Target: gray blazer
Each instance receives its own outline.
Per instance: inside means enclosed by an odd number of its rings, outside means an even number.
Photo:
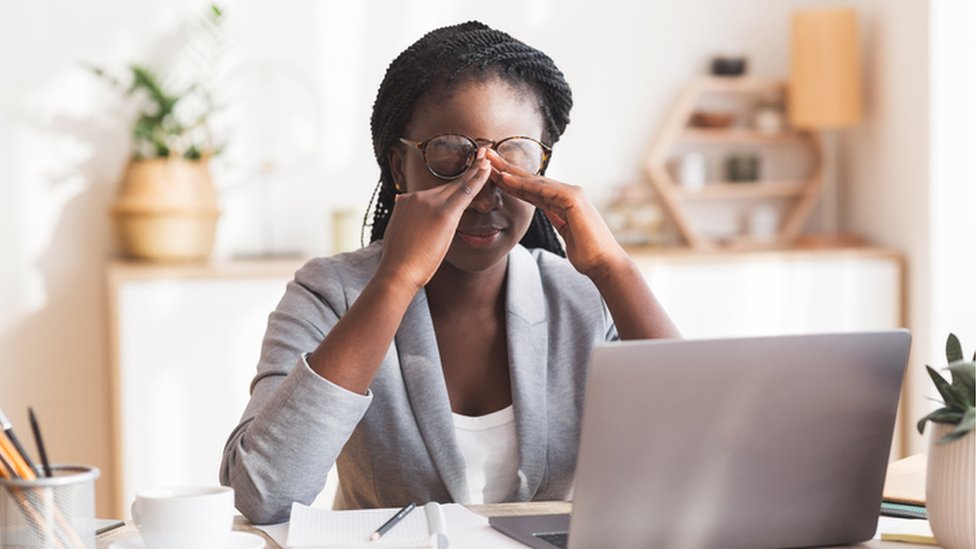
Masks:
[[[237,508],[255,524],[288,520],[292,501],[309,504],[323,488],[329,470],[335,462],[340,480],[336,508],[396,507],[411,501],[468,502],[464,462],[456,443],[451,409],[425,292],[420,290],[409,307],[367,395],[355,394],[328,381],[310,370],[304,356],[314,350],[363,289],[377,268],[383,247],[379,242],[355,252],[311,260],[295,274],[276,310],[270,316],[249,403],[226,445],[220,472],[220,483],[235,488]],[[614,324],[595,286],[566,260],[548,252],[517,247],[510,253],[507,277],[507,336],[519,458],[518,487],[506,498],[511,501],[567,499],[574,479],[587,360],[595,345],[618,338]]]

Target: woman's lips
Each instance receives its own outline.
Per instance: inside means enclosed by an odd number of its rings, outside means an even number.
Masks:
[[[481,228],[477,229],[458,229],[457,234],[466,244],[474,248],[487,248],[493,246],[500,238],[502,230],[498,228]]]

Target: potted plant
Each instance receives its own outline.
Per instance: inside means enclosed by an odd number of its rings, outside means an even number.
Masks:
[[[933,426],[930,436],[926,483],[926,502],[928,518],[937,541],[947,549],[976,549],[976,505],[973,498],[976,493],[976,375],[976,354],[970,362],[964,359],[959,340],[954,334],[949,334],[946,345],[947,368],[951,374],[950,382],[930,366],[926,367],[943,400],[944,406],[923,417],[917,424],[919,432],[923,433],[926,422],[932,422]]]
[[[196,56],[197,67],[190,71],[170,70],[165,79],[147,66],[132,64],[125,80],[109,75],[103,68],[91,67],[94,73],[130,97],[139,100],[139,109],[132,128],[133,152],[111,210],[123,252],[130,257],[154,260],[197,260],[207,257],[212,250],[219,213],[216,192],[209,170],[209,161],[218,151],[208,121],[215,108],[212,91],[203,72],[213,70],[214,55]],[[210,6],[205,18],[198,27],[205,31],[198,34],[210,41],[216,41],[223,14],[217,6]],[[194,52],[216,49],[194,44]]]

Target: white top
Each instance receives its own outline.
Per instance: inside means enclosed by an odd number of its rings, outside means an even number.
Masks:
[[[453,413],[456,440],[465,463],[467,484],[469,489],[470,503],[475,504],[504,502],[518,487],[518,478],[517,474],[519,458],[513,405],[503,409],[486,415],[474,417]]]

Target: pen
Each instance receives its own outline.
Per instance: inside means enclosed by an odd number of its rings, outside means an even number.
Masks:
[[[23,472],[20,472],[20,476],[32,480],[37,469],[15,435],[11,423],[1,409],[0,412],[0,428],[6,435],[6,437],[12,445],[15,452],[8,452],[8,454],[17,453],[16,457],[8,455],[8,459],[10,459],[16,467],[20,465],[18,457],[22,460],[22,464],[26,465],[30,470],[31,475],[29,476]]]
[[[379,539],[399,522],[415,508],[415,503],[411,502],[398,511],[395,515],[388,520],[370,535],[370,541],[375,541]]]
[[[45,477],[51,477],[52,475],[50,465],[45,448],[36,416],[32,408],[28,406],[29,418],[38,453],[43,467]]]

